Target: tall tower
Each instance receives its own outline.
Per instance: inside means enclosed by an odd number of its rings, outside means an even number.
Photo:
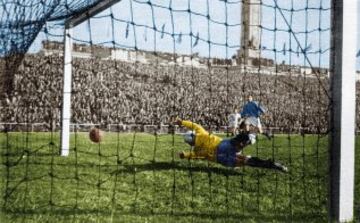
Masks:
[[[247,64],[251,63],[252,58],[259,58],[260,56],[261,33],[261,27],[260,29],[261,21],[261,0],[244,0],[242,5],[241,28],[241,36],[240,45],[241,47],[238,54],[242,63]]]

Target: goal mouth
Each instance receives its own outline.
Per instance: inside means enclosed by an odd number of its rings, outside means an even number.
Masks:
[[[354,92],[359,93],[360,85],[355,86],[355,71],[351,68],[356,56],[355,41],[344,37],[344,32],[354,32],[345,23],[351,24],[350,18],[342,18],[342,14],[351,7],[327,0],[309,1],[242,0],[196,1],[118,0],[32,1],[3,1],[1,9],[0,56],[0,108],[0,138],[4,163],[3,204],[5,216],[10,219],[34,219],[38,216],[46,221],[52,221],[58,217],[67,220],[72,217],[82,221],[88,217],[100,221],[111,221],[120,217],[128,221],[231,221],[242,218],[252,221],[326,221],[330,219],[351,219],[353,214],[343,209],[360,206],[357,201],[353,202],[354,187],[346,187],[351,193],[346,194],[340,187],[346,180],[338,180],[341,175],[354,182],[354,145],[356,141],[351,131],[359,126],[351,117],[359,116],[355,109],[359,104]],[[251,141],[241,142],[235,149],[221,150],[222,143],[240,134],[251,134]],[[184,142],[184,132],[195,131],[196,137],[191,146]],[[93,129],[98,129],[103,135],[92,134]],[[344,196],[351,202],[342,203]],[[346,69],[348,77],[341,78]]]

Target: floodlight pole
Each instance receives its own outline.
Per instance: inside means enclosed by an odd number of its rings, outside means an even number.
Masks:
[[[348,222],[353,220],[354,198],[354,177],[355,135],[355,99],[356,49],[357,44],[356,40],[358,36],[356,31],[357,27],[357,1],[351,0],[332,0],[332,7],[331,54],[331,63],[330,67],[331,73],[331,86],[332,98],[330,147],[331,145],[330,156],[330,207],[329,214],[331,222]]]
[[[64,65],[63,88],[63,101],[62,105],[61,126],[61,156],[69,156],[70,138],[70,131],[71,109],[71,96],[72,74],[72,45],[73,47],[72,38],[73,28],[69,26],[65,26],[64,41]]]

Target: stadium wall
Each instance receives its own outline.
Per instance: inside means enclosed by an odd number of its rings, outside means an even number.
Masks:
[[[107,60],[76,58],[73,63],[72,123],[80,124],[91,123],[107,128],[112,125],[120,125],[129,126],[136,125],[165,126],[169,124],[174,116],[180,116],[185,119],[191,119],[215,130],[223,128],[227,123],[227,115],[242,107],[249,92],[268,109],[269,118],[263,120],[264,125],[286,132],[326,132],[328,127],[328,98],[319,87],[319,83],[328,90],[328,78],[317,79],[303,76],[291,70],[288,74],[269,71],[262,67],[258,69],[245,69],[240,66],[226,66],[199,68],[171,65],[167,66],[152,64],[130,63],[112,60]],[[2,92],[0,123],[48,123],[46,129],[53,129],[57,128],[60,118],[62,79],[63,73],[62,56],[27,55],[15,76],[15,89],[11,97]],[[360,99],[360,83],[357,82],[357,98]],[[357,126],[359,130],[359,112],[357,113]],[[357,99],[357,109],[359,111],[360,103]],[[264,69],[263,74],[258,73],[260,69]]]

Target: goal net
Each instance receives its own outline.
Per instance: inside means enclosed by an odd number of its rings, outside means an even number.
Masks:
[[[329,73],[330,53],[331,2],[327,0],[309,1],[239,0],[199,1],[156,0],[88,1],[79,0],[71,1],[3,1],[1,12],[1,84],[0,114],[2,171],[2,205],[5,219],[54,221],[58,219],[80,221],[134,222],[145,221],[215,222],[260,221],[327,221],[329,138],[329,117],[331,98]],[[244,155],[280,163],[288,168],[288,173],[266,168],[255,168],[246,165],[234,168],[224,166],[215,161],[200,159],[181,159],[178,153],[195,151],[193,147],[184,142],[183,136],[187,129],[173,122],[177,117],[199,124],[208,132],[224,139],[232,137],[228,116],[243,110],[250,94],[265,111],[260,118],[263,131],[270,134],[270,138],[258,133],[255,144],[247,146],[241,151]],[[69,114],[70,135],[68,144],[61,145],[61,133],[66,114]],[[101,143],[93,143],[89,138],[89,130],[98,127],[103,133]],[[70,92],[63,88],[64,77],[69,78]],[[68,156],[58,156],[62,146],[68,149]],[[71,95],[65,103],[65,94]]]

